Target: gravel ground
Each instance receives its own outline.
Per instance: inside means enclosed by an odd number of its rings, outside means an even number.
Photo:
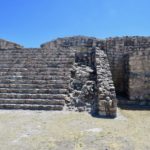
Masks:
[[[0,110],[0,150],[57,150],[150,150],[150,111],[146,110],[135,111],[131,110],[124,110],[118,109],[118,117],[115,119],[105,119],[93,117],[89,113],[66,112],[56,112],[42,111],[4,110]]]

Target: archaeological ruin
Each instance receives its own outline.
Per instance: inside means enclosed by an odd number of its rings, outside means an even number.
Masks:
[[[24,48],[18,44],[17,44],[0,39],[0,109],[20,109],[43,110],[63,110],[78,111],[80,112],[85,111],[89,112],[93,115],[97,115],[101,117],[116,117],[117,113],[117,105],[127,105],[150,106],[150,37],[137,36],[127,37],[129,36],[103,39],[93,38],[95,37],[75,36],[73,37],[59,38],[50,42],[42,44],[40,48]]]

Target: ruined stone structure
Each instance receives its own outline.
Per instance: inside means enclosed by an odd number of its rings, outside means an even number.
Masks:
[[[91,37],[75,36],[77,37],[61,38],[60,38],[51,42],[46,43],[45,46],[50,47],[59,47],[63,45],[64,45],[75,48],[79,54],[75,54],[80,56],[80,57],[80,61],[82,56],[83,59],[85,63],[86,61],[86,65],[90,65],[91,61],[87,61],[87,58],[85,58],[81,55],[82,51],[87,49],[87,51],[93,47],[98,47],[99,49],[104,51],[107,55],[112,75],[112,78],[115,86],[115,90],[118,96],[119,95],[129,98],[124,101],[125,100],[119,100],[118,103],[121,104],[129,104],[146,105],[150,105],[150,87],[149,89],[150,83],[150,62],[149,64],[150,58],[149,60],[150,54],[150,37],[135,36],[129,37],[127,36],[123,37],[119,37],[104,39],[104,40]],[[78,59],[79,57],[75,57]]]
[[[115,84],[117,94],[121,94],[127,96],[129,100],[128,101],[124,101],[121,103],[126,104],[135,104],[142,105],[140,104],[150,105],[150,87],[149,89],[150,81],[150,59],[149,61],[150,53],[150,37],[140,37],[137,36],[133,37],[113,38],[106,39],[106,51],[111,67],[112,74],[113,76],[113,80]]]
[[[41,45],[41,48],[27,49],[17,44],[3,40],[0,40],[0,108],[4,108],[9,109],[13,108],[18,109],[31,109],[62,110],[64,109],[78,111],[85,111],[102,116],[116,117],[117,111],[117,103],[124,105],[127,104],[150,105],[150,37],[132,37],[110,38],[103,40],[91,37],[75,36],[76,37],[60,38],[55,40]],[[127,100],[117,100],[116,95],[126,96]]]
[[[128,95],[130,100],[134,102],[136,99],[136,102],[141,104],[142,105],[146,105],[150,103],[149,101],[150,99],[150,48],[145,48],[147,49],[140,50],[135,52],[130,55],[129,56],[128,61],[129,59],[128,64],[129,75],[128,80],[129,78],[128,85]],[[144,100],[146,101],[143,101]]]

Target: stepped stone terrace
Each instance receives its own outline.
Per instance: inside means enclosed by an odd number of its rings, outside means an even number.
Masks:
[[[60,38],[53,41],[42,44],[40,48],[24,48],[18,44],[4,40],[0,40],[0,109],[20,109],[43,110],[59,110],[82,111],[87,111],[92,114],[104,117],[116,117],[117,113],[117,105],[127,105],[150,106],[150,37],[142,37],[138,36],[128,37],[119,37],[104,39],[98,39],[93,37],[77,36],[72,37]],[[121,96],[125,98],[116,99]]]

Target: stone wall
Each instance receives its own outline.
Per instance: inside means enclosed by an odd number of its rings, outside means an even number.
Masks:
[[[24,47],[20,45],[12,42],[6,41],[7,40],[0,39],[0,49],[4,49],[2,50],[7,49],[20,49]]]
[[[69,87],[71,74],[70,70],[74,62],[75,58],[73,50],[69,48],[65,48],[61,47],[62,48],[46,49],[37,48],[9,49],[0,49],[0,109],[20,109],[43,110],[63,110],[65,107],[69,99]]]
[[[150,105],[150,48],[144,50],[142,50],[135,52],[129,56],[129,95],[130,103],[135,103],[143,105]]]
[[[115,102],[113,107],[115,112],[116,108],[115,95],[116,90],[117,95],[127,96],[130,100],[125,102],[129,103],[137,103],[148,104],[150,91],[149,90],[149,72],[150,68],[149,64],[149,60],[150,52],[149,54],[150,46],[150,37],[135,36],[129,37],[127,36],[123,37],[119,37],[104,39],[100,39],[92,37],[80,36],[75,36],[73,37],[59,38],[53,41],[45,43],[41,45],[41,49],[49,50],[53,49],[57,50],[62,48],[65,49],[71,48],[71,49],[75,55],[75,62],[72,67],[71,71],[70,88],[70,98],[73,100],[68,100],[68,105],[67,103],[69,109],[75,109],[79,111],[85,110],[92,111],[97,109],[101,109],[99,103],[99,91],[98,91],[100,84],[98,81],[97,77],[100,78],[100,76],[111,82],[113,79],[112,86],[115,85],[115,90],[107,90],[110,92],[105,98],[110,99]],[[6,50],[7,49],[22,49],[22,46],[14,43],[3,40],[0,40],[0,49]],[[104,56],[106,53],[108,61],[103,62]],[[99,61],[102,66],[97,65],[97,56],[99,57]],[[107,77],[110,75],[109,68],[112,75],[112,79]],[[103,66],[105,67],[106,75],[103,72]],[[114,99],[109,95],[114,94]],[[98,68],[99,67],[102,69],[98,70]],[[97,100],[97,104],[95,103]],[[102,50],[104,53],[103,55]],[[99,54],[98,50],[99,48]]]
[[[116,115],[117,109],[117,103],[116,99],[115,88],[113,83],[109,65],[108,61],[107,56],[104,52],[98,48],[83,48],[79,47],[76,51],[75,63],[71,71],[72,75],[70,86],[70,96],[71,100],[68,104],[69,109],[73,109],[79,111],[88,111],[92,113],[93,114],[97,114],[101,116],[115,117]]]
[[[128,59],[127,55],[140,51],[141,49],[145,50],[143,49],[150,47],[150,37],[141,37],[137,36],[129,37],[125,36],[127,37],[122,37],[110,38],[106,39],[105,45],[103,49],[104,49],[108,56],[109,61],[113,78],[114,84],[115,84],[116,92],[119,94],[128,96],[128,77],[127,79],[128,73],[126,69],[127,66],[126,66]]]
[[[41,46],[45,48],[54,47],[67,46],[71,47],[75,47],[76,51],[81,52],[85,50],[88,51],[90,48],[97,47],[104,51],[107,54],[109,62],[113,80],[114,82],[115,88],[117,95],[125,96],[129,98],[131,98],[132,92],[130,92],[129,81],[130,83],[129,68],[129,55],[131,55],[136,52],[140,51],[144,51],[145,49],[150,48],[150,37],[137,36],[133,36],[117,37],[104,39],[104,40],[91,37],[77,36],[75,37],[60,38],[50,42],[46,43]],[[83,61],[83,57],[85,59],[81,53],[78,55],[76,52],[76,60],[81,63],[88,63],[89,67],[91,65],[90,61],[84,60]]]
[[[107,57],[108,56],[104,53],[105,52],[97,48],[96,49],[96,54],[95,58],[96,64],[97,82],[98,96],[98,112],[100,116],[103,116],[116,117],[117,107],[117,103],[115,89],[112,79],[112,75],[111,75],[109,63]]]
[[[62,46],[75,47],[91,47],[96,46],[96,44],[98,40],[98,39],[94,37],[78,36],[74,36],[72,37],[58,38],[58,39],[45,43],[41,45],[41,48],[45,48],[47,49],[55,47],[57,48]]]

